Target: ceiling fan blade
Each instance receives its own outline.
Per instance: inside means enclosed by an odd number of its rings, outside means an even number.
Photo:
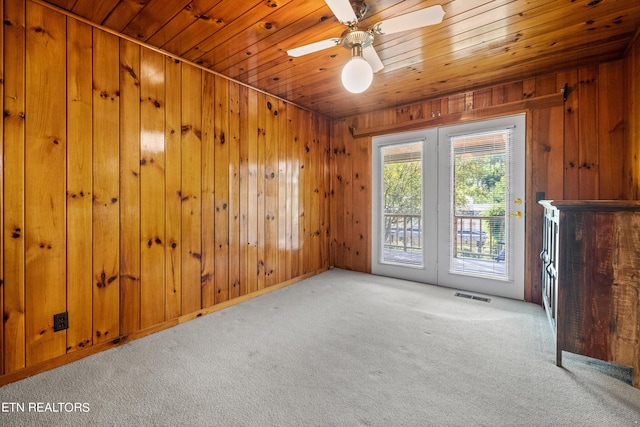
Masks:
[[[339,21],[344,24],[354,23],[357,22],[357,18],[349,0],[325,0],[325,2]]]
[[[320,41],[306,45],[291,49],[287,50],[287,54],[293,57],[297,57],[301,56],[335,46],[340,43],[340,38],[334,38]]]
[[[414,29],[430,25],[436,24],[441,22],[445,13],[441,5],[437,5],[381,21],[373,26],[373,31],[377,34],[391,34]]]
[[[363,56],[366,61],[370,64],[374,73],[380,71],[384,66],[379,56],[374,47],[371,45],[363,49]]]

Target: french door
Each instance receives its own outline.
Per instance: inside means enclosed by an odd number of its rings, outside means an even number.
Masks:
[[[525,115],[519,115],[471,123],[377,137],[373,141],[372,273],[481,293],[519,299],[524,298]]]

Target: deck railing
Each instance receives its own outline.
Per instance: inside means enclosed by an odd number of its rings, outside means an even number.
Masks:
[[[504,261],[505,221],[503,216],[480,216],[456,215],[453,222],[452,239],[452,246],[455,257],[468,258],[489,259]],[[411,214],[384,214],[384,229],[385,235],[384,246],[388,249],[407,251],[418,251],[423,248],[423,239],[430,237],[423,235],[422,219],[421,215]]]
[[[384,214],[385,240],[385,248],[408,250],[418,250],[422,249],[422,219],[421,215],[403,214]]]

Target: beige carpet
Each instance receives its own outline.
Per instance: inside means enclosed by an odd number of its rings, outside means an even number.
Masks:
[[[60,368],[0,388],[0,425],[65,425],[348,426],[631,426],[640,424],[640,391],[627,384],[628,370],[565,353],[565,368],[556,367],[551,331],[540,306],[493,297],[489,303],[455,297],[454,290],[333,269],[308,280]]]

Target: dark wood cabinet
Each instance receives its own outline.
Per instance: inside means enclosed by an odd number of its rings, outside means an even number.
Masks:
[[[566,351],[634,368],[635,387],[640,387],[640,201],[558,201],[540,201],[544,208],[543,249],[541,253],[543,301],[556,339],[556,363],[562,366],[562,352]]]

